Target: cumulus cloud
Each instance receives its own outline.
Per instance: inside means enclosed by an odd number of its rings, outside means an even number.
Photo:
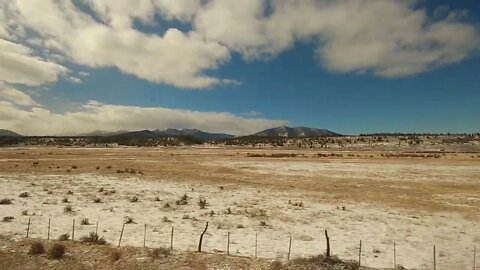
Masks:
[[[383,77],[400,77],[419,73],[463,60],[480,47],[480,32],[478,27],[464,20],[465,11],[451,11],[441,6],[431,15],[423,8],[419,0],[394,1],[382,0],[242,0],[241,4],[230,0],[118,0],[114,1],[104,0],[59,1],[51,0],[0,0],[0,37],[15,42],[17,48],[11,45],[3,50],[12,50],[0,55],[1,80],[32,85],[54,80],[62,71],[61,66],[50,61],[69,61],[94,68],[103,67],[114,67],[123,72],[151,82],[168,84],[181,88],[200,89],[231,82],[236,78],[218,78],[207,74],[229,60],[231,52],[239,52],[247,61],[273,57],[293,47],[299,42],[310,42],[316,44],[316,50],[312,53],[326,69],[337,72],[370,73]],[[164,22],[158,19],[180,21],[190,30],[167,29],[162,33],[142,32],[137,24],[156,26]],[[34,52],[26,50],[25,44],[29,44],[49,56],[49,61],[34,57]],[[36,75],[40,69],[44,72],[32,78],[19,80],[18,71]],[[5,62],[16,67],[17,72],[8,74]],[[27,64],[24,58],[19,66],[19,55],[28,57],[35,65]],[[16,54],[14,65],[10,53]],[[34,68],[47,64],[51,68]],[[25,70],[25,65],[35,70]],[[19,47],[24,50],[18,54]]]
[[[17,84],[22,84],[30,86],[35,86],[56,81],[60,75],[65,73],[69,70],[61,65],[41,58],[33,55],[33,53],[31,49],[23,45],[8,41],[0,38],[0,82],[12,83]]]
[[[205,88],[222,83],[222,79],[205,75],[203,71],[217,68],[222,63],[229,60],[230,56],[228,49],[223,45],[213,41],[206,41],[193,34],[185,33],[173,28],[169,29],[162,35],[148,34],[135,29],[132,25],[133,20],[137,19],[144,22],[148,22],[157,9],[150,1],[92,1],[91,5],[94,12],[102,18],[103,22],[98,22],[88,13],[82,11],[70,1],[37,0],[27,1],[19,0],[12,2],[12,17],[20,23],[37,34],[51,50],[62,54],[75,63],[95,67],[115,67],[124,72],[152,82],[169,84],[182,88]]]
[[[0,100],[6,100],[18,105],[25,106],[38,106],[38,104],[28,95],[23,92],[13,88],[7,88],[0,85]]]
[[[221,112],[206,112],[158,107],[146,107],[105,104],[95,101],[90,101],[82,105],[80,110],[61,113],[55,113],[41,107],[23,108],[16,106],[14,102],[0,100],[0,127],[29,135],[76,134],[86,133],[95,130],[115,131],[120,130],[132,130],[178,128],[195,128],[206,131],[215,132],[222,132],[239,135],[250,134],[266,128],[288,124],[282,120],[274,120],[259,118],[246,118],[229,113]]]
[[[480,32],[478,28],[462,21],[463,12],[442,10],[447,16],[437,18],[429,18],[425,10],[418,8],[417,1],[355,0],[350,1],[308,0],[285,0],[267,1],[245,0],[240,7],[236,2],[225,0],[211,0],[198,13],[195,20],[195,30],[206,39],[217,41],[240,53],[247,59],[253,59],[274,56],[294,46],[296,41],[311,40],[317,43],[316,56],[327,69],[340,72],[361,72],[370,71],[379,76],[386,77],[401,77],[426,71],[439,66],[459,62],[480,45]]]

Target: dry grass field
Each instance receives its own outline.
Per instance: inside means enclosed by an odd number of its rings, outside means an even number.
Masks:
[[[11,199],[12,204],[0,205],[2,219],[10,216],[14,218],[0,223],[0,233],[16,239],[24,238],[28,217],[32,220],[30,236],[34,238],[46,238],[48,219],[52,221],[51,239],[56,239],[60,234],[71,233],[72,220],[76,219],[76,240],[94,230],[99,221],[99,234],[113,245],[117,245],[122,223],[130,217],[132,222],[126,225],[122,246],[143,247],[144,227],[147,223],[147,247],[169,247],[171,227],[175,227],[174,251],[195,251],[200,233],[208,220],[209,226],[204,242],[204,250],[210,253],[225,254],[227,234],[231,234],[230,255],[254,257],[255,234],[257,234],[258,256],[272,260],[286,261],[290,236],[292,240],[291,258],[305,257],[322,253],[325,249],[324,228],[329,231],[333,254],[349,260],[358,260],[359,241],[362,240],[362,264],[380,269],[393,268],[393,243],[396,243],[396,263],[411,269],[430,269],[433,261],[432,248],[436,244],[438,269],[472,269],[473,245],[480,246],[480,155],[467,153],[444,153],[434,157],[396,157],[393,152],[357,151],[280,150],[235,148],[180,147],[176,148],[119,148],[105,149],[69,148],[0,148],[0,199]],[[209,265],[207,259],[206,268],[228,269],[241,268],[250,269],[254,266]],[[260,270],[271,265],[262,261]],[[79,224],[83,218],[90,220],[83,225]],[[72,211],[65,211],[68,205]]]

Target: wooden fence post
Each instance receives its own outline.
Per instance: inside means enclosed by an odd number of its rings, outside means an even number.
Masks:
[[[206,226],[200,237],[199,242],[198,248],[198,252],[201,252],[202,244],[203,239],[204,235],[206,232],[208,228],[208,223],[207,221]]]
[[[122,238],[123,236],[125,225],[125,223],[123,223],[120,236],[118,244],[118,247],[120,247]]]
[[[330,243],[328,233],[326,229],[325,229],[326,245],[326,257],[329,258],[330,258]]]
[[[230,241],[230,232],[228,232],[227,235],[227,255],[229,255],[229,251]]]
[[[95,233],[98,237],[98,222],[97,220],[96,225]]]
[[[289,237],[289,243],[288,254],[287,259],[290,260],[291,251],[292,241],[292,237]]]
[[[436,270],[436,247],[434,244],[433,249],[433,270]]]
[[[258,234],[256,231],[255,236],[255,258],[257,258],[257,244]]]
[[[72,228],[72,241],[74,241],[75,233],[75,219],[73,219]]]
[[[144,235],[143,239],[144,237],[143,242],[143,246],[145,249],[146,245],[146,234],[147,224],[145,224],[144,227]]]
[[[474,244],[473,253],[473,270],[476,270],[476,247]]]
[[[26,238],[30,237],[29,236],[29,233],[31,221],[31,219],[29,216],[28,221],[28,222],[26,234]]]
[[[174,226],[172,226],[171,231],[170,247],[170,250],[173,250],[174,232]]]
[[[393,246],[393,251],[394,259],[393,257],[394,261],[394,269],[397,269],[396,256],[396,244],[394,241]]]
[[[358,261],[358,265],[361,266],[361,262],[362,248],[362,240],[360,240],[359,247],[359,253],[358,257],[359,257]]]
[[[48,240],[50,239],[50,232],[51,224],[51,220],[49,217],[48,224],[47,241]]]

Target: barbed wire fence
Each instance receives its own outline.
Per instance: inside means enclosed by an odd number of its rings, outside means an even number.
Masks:
[[[296,239],[288,234],[278,238],[271,237],[273,233],[253,231],[246,233],[239,229],[234,232],[220,230],[208,227],[208,221],[204,228],[200,228],[197,234],[191,231],[183,230],[181,226],[161,226],[149,224],[123,223],[118,224],[118,233],[109,236],[106,240],[114,246],[142,246],[148,248],[164,247],[171,250],[186,251],[197,251],[234,256],[284,260],[309,257],[326,253],[328,248],[330,255],[346,260],[355,261],[361,266],[393,269],[397,269],[411,260],[412,251],[411,244],[403,245],[401,240],[393,241],[375,241],[360,239],[347,244],[343,241],[336,240],[334,236],[330,236],[326,239],[316,238],[315,240],[303,241]],[[48,222],[35,220],[30,217],[19,225],[24,226],[25,238],[45,239],[49,240],[56,239],[63,234],[68,233],[71,240],[80,240],[79,233],[86,233],[93,232],[98,236],[102,235],[102,222],[89,223],[87,227],[79,224],[78,220],[72,219],[55,221],[48,217]],[[452,264],[464,265],[467,269],[480,270],[477,265],[478,257],[477,246],[471,247],[471,262],[465,262],[463,258],[453,258],[444,254],[441,249],[434,244],[414,243],[425,251],[420,255],[424,258],[431,258],[430,263],[414,266],[424,269],[439,269],[447,263]],[[114,225],[106,221],[104,224]]]

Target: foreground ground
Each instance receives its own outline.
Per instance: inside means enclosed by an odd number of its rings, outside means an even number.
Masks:
[[[205,237],[205,251],[225,254],[228,231],[231,235],[230,254],[253,257],[256,234],[259,257],[286,261],[290,236],[292,240],[291,258],[303,257],[322,253],[325,249],[323,230],[327,229],[332,240],[332,252],[345,259],[358,260],[359,242],[362,239],[362,264],[380,268],[391,268],[393,264],[393,244],[396,244],[396,262],[408,268],[429,269],[432,263],[432,246],[437,245],[437,264],[447,269],[472,269],[473,245],[480,246],[480,159],[471,154],[445,153],[436,158],[398,157],[382,152],[323,152],[303,150],[199,149],[188,148],[162,149],[129,148],[125,149],[27,149],[14,148],[0,150],[0,198],[12,198],[12,205],[0,205],[2,215],[15,217],[12,221],[0,223],[0,232],[21,240],[24,236],[28,218],[32,220],[31,237],[46,238],[48,219],[52,221],[52,238],[71,232],[72,220],[77,219],[76,235],[81,236],[95,229],[95,223],[99,221],[99,233],[111,243],[118,242],[121,227],[128,215],[134,222],[127,225],[122,245],[143,246],[144,225],[147,224],[147,247],[170,246],[171,227],[175,227],[174,249],[181,251],[195,250],[199,236],[207,221],[210,225]],[[88,218],[90,225],[79,225],[82,218]],[[204,209],[198,206],[199,199],[207,201]],[[20,198],[21,192],[29,192],[28,197]],[[67,205],[72,207],[73,212],[64,212]],[[178,202],[185,193],[186,203]],[[133,196],[139,200],[132,202]]]

